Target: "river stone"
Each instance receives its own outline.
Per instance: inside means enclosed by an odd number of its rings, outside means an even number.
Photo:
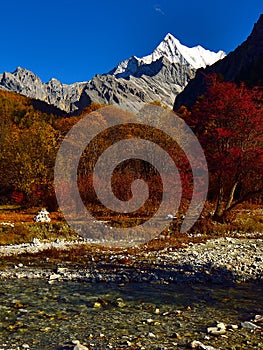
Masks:
[[[79,344],[81,343],[77,340],[73,340],[72,343],[75,345],[73,350],[89,350],[86,346]]]
[[[120,308],[124,308],[126,305],[123,300],[122,298],[117,298],[116,303],[115,301],[116,306]]]
[[[195,341],[192,341],[189,345],[189,347],[193,349],[208,350],[217,350],[217,349],[211,346],[207,345],[205,345],[199,341],[193,340]]]
[[[232,324],[231,326],[230,324],[230,329],[234,330],[238,330],[238,325],[234,324]]]
[[[260,327],[251,322],[247,321],[243,322],[241,322],[241,326],[244,328],[249,329],[251,330],[260,329]]]
[[[221,323],[216,323],[218,324],[214,327],[208,327],[207,329],[207,333],[213,335],[217,336],[218,335],[222,335],[226,333],[226,325],[224,323],[220,322]]]
[[[100,302],[95,302],[93,307],[96,308],[101,308],[102,306]]]
[[[263,322],[263,315],[255,315],[254,320],[253,318],[253,322],[259,322],[259,323]]]
[[[148,337],[153,338],[155,338],[156,337],[154,333],[150,332],[148,333]]]

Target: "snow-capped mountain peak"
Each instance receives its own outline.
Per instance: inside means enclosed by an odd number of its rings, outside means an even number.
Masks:
[[[223,58],[227,55],[222,51],[215,52],[205,49],[200,45],[190,48],[184,45],[176,38],[172,34],[168,33],[163,40],[152,53],[148,55],[141,58],[134,56],[130,58],[119,63],[117,67],[109,73],[119,77],[126,78],[134,74],[137,70],[139,66],[144,65],[148,65],[162,58],[165,58],[172,63],[176,63],[182,65],[186,65],[196,69],[210,65]]]
[[[157,60],[162,57],[164,57],[168,59],[171,63],[179,63],[178,59],[175,59],[180,51],[176,48],[181,45],[178,39],[175,38],[172,34],[168,33],[163,40],[151,54],[146,56],[141,59],[145,64],[149,64]]]
[[[18,92],[32,98],[42,100],[63,110],[69,112],[79,111],[88,105],[93,102],[104,104],[116,104],[124,109],[136,112],[146,103],[154,101],[159,101],[168,108],[172,108],[175,98],[195,75],[197,68],[211,64],[224,56],[224,52],[215,53],[198,46],[193,48],[189,48],[181,44],[179,40],[169,33],[150,55],[140,58],[133,56],[126,60],[119,63],[117,67],[107,74],[97,75],[91,80],[87,82],[66,85],[54,78],[45,83],[34,73],[23,68],[18,67],[16,71],[12,73],[5,72],[0,75],[0,89]]]

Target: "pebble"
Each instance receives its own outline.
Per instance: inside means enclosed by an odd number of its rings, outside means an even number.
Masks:
[[[148,333],[148,337],[153,338],[155,338],[156,337],[154,333],[150,332]]]
[[[146,320],[148,324],[154,323],[156,321],[150,318]]]
[[[122,298],[117,298],[116,302],[116,306],[120,308],[124,308],[126,305],[123,300]]]
[[[74,340],[71,342],[75,345],[73,350],[90,350],[85,346],[80,344],[80,341],[76,340]]]
[[[101,308],[102,306],[100,302],[95,302],[94,304],[94,308]]]
[[[191,342],[189,346],[189,347],[193,349],[208,350],[217,350],[213,347],[208,345],[208,346],[203,344],[202,342],[194,340],[194,341]]]
[[[238,330],[239,327],[237,326],[239,325],[233,324],[231,326],[230,324],[230,329],[234,330]]]
[[[257,323],[260,322],[258,323],[263,323],[263,315],[255,315],[254,319],[252,321]]]
[[[207,329],[207,333],[215,336],[222,335],[226,333],[226,325],[224,323],[220,322],[221,323],[216,323],[218,324],[214,327],[208,327]]]

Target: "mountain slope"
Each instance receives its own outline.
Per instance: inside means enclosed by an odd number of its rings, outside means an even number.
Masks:
[[[104,104],[118,104],[121,108],[133,111],[138,111],[145,104],[156,100],[169,107],[172,108],[175,97],[182,91],[189,81],[195,74],[197,68],[206,66],[211,64],[225,56],[224,52],[220,51],[216,53],[206,50],[200,46],[189,48],[181,44],[178,39],[174,38],[171,34],[167,34],[164,39],[150,55],[140,58],[134,56],[120,63],[112,70],[108,74],[98,75],[88,82],[76,83],[70,85],[64,84],[55,79],[51,79],[48,83],[43,83],[37,75],[25,69],[18,67],[14,73],[3,73],[0,77],[0,88],[5,90],[14,91],[32,98],[38,99],[47,103],[55,106],[67,112],[75,112],[80,111],[92,102],[96,102]]]
[[[93,102],[115,104],[119,105],[122,109],[127,109],[131,111],[137,111],[146,103],[158,100],[166,106],[171,107],[175,96],[180,92],[190,79],[194,77],[195,70],[189,67],[172,64],[163,57],[149,65],[141,65],[134,75],[131,75],[127,78],[117,78],[113,75],[96,75],[85,87],[78,103],[78,108],[82,109],[88,102]]]
[[[181,105],[190,106],[195,102],[198,96],[202,95],[205,90],[205,76],[216,73],[223,75],[225,81],[234,81],[236,82],[245,81],[248,85],[253,86],[260,84],[262,85],[263,79],[263,71],[262,67],[263,61],[263,15],[261,15],[258,21],[254,26],[252,32],[249,36],[246,41],[236,48],[233,52],[229,53],[226,57],[210,66],[203,69],[198,70],[194,79],[190,81],[182,93],[177,96],[174,105],[174,110],[178,110]]]

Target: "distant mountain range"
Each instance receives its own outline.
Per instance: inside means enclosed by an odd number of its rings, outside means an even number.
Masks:
[[[222,75],[225,81],[233,81],[237,83],[244,81],[249,87],[258,86],[263,86],[263,15],[261,14],[259,19],[248,38],[243,43],[221,60],[208,67],[204,68],[198,70],[195,77],[177,97],[174,106],[174,111],[178,110],[181,105],[190,106],[196,101],[197,97],[203,94],[205,90],[205,77],[210,74],[216,73]]]
[[[197,68],[206,67],[224,58],[226,55],[222,50],[216,53],[205,49],[200,46],[189,48],[183,45],[172,34],[167,34],[164,39],[150,55],[140,58],[134,56],[120,63],[107,74],[97,75],[90,81],[71,84],[63,84],[55,78],[44,84],[39,77],[31,71],[18,67],[13,73],[5,72],[0,75],[0,89],[13,91],[37,100],[43,101],[68,113],[76,113],[91,103],[94,102],[105,104],[114,104],[118,105],[122,108],[132,111],[137,111],[146,103],[157,101],[172,109],[175,98],[195,75]]]

